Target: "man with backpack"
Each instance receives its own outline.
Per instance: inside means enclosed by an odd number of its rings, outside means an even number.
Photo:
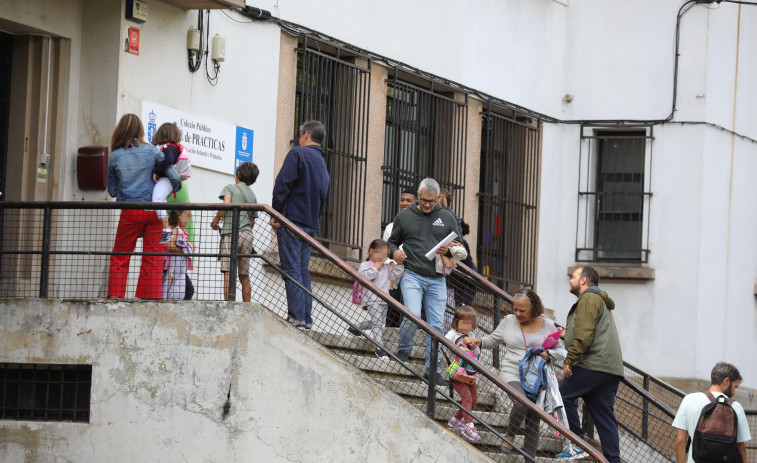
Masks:
[[[737,368],[729,363],[719,362],[713,368],[711,374],[711,387],[706,391],[689,394],[682,401],[672,425],[677,431],[675,443],[677,463],[724,462],[747,462],[746,443],[752,438],[743,408],[738,402],[731,399],[743,379]],[[690,447],[687,442],[691,438]]]

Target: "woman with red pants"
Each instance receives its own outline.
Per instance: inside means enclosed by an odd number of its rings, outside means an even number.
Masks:
[[[154,169],[165,159],[163,154],[157,147],[144,142],[144,129],[140,118],[133,114],[126,114],[121,118],[114,131],[111,142],[111,153],[108,164],[108,193],[119,202],[152,202],[153,178]],[[143,237],[143,252],[162,252],[159,243],[162,227],[155,210],[122,209],[112,252],[133,252],[139,237]],[[143,256],[135,297],[146,299],[161,299],[162,277],[161,273],[163,256]],[[130,260],[130,255],[112,255],[110,260],[108,290],[108,298],[123,298],[125,294]],[[175,190],[180,189],[181,181],[177,171],[169,166],[163,173],[170,181]]]

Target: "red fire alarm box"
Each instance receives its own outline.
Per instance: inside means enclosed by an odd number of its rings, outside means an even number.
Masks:
[[[107,186],[108,147],[104,146],[87,146],[79,148],[77,158],[77,176],[78,188],[82,190],[105,190]]]
[[[135,27],[129,27],[128,30],[127,48],[126,50],[127,52],[135,55],[139,55],[140,30],[139,28]]]

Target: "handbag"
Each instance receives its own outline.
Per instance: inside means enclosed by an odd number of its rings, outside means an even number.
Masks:
[[[530,400],[535,401],[538,395],[540,390],[545,388],[546,376],[545,366],[547,361],[538,355],[545,350],[540,346],[529,350],[526,343],[525,334],[519,326],[523,338],[525,353],[524,357],[519,362],[519,378],[526,395]]]
[[[249,203],[243,191],[239,186],[240,185],[236,184],[235,185],[239,191],[243,199],[244,204],[248,204]],[[250,224],[251,229],[252,227],[254,222],[254,218],[251,211],[247,210],[248,219]],[[254,247],[254,243],[251,247],[251,254],[257,254],[257,252]]]

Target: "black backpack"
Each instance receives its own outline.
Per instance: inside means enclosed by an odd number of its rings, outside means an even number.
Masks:
[[[727,399],[722,395],[717,398],[708,390],[703,392],[711,402],[703,407],[695,430],[692,442],[692,459],[697,463],[721,462],[742,463],[741,455],[737,447],[738,416],[732,406],[733,399]]]

